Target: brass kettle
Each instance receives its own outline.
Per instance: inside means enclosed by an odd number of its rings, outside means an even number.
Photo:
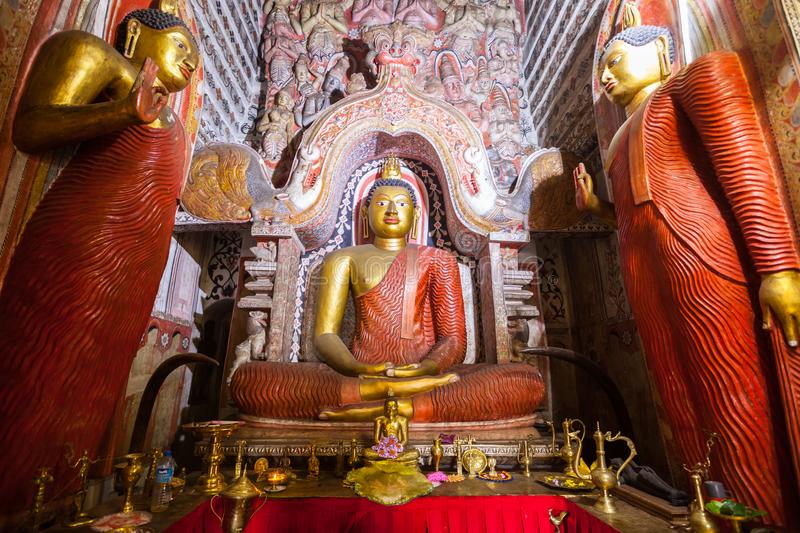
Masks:
[[[571,419],[567,418],[562,422],[563,444],[560,449],[556,449],[555,440],[555,434],[553,434],[551,447],[555,452],[567,465],[564,472],[569,475],[573,471],[572,465],[576,456],[576,449],[578,459],[579,471],[583,474],[588,474],[589,470],[580,458],[580,452],[586,431],[584,423],[579,419]],[[573,446],[573,441],[578,444]]]
[[[616,512],[616,505],[608,492],[619,484],[619,476],[629,464],[637,454],[634,443],[629,438],[622,436],[619,432],[613,436],[610,432],[602,433],[597,422],[597,428],[593,434],[596,445],[596,465],[591,471],[590,476],[583,473],[579,469],[582,447],[582,440],[578,440],[578,446],[572,458],[572,471],[579,478],[587,481],[591,480],[601,492],[600,497],[593,506],[602,512],[611,514]],[[625,441],[629,448],[630,454],[616,472],[607,467],[605,456],[605,442],[612,442],[619,440]]]

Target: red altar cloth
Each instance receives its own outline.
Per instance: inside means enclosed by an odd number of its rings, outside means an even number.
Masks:
[[[338,533],[413,533],[437,532],[470,533],[548,533],[554,531],[548,517],[548,509],[556,516],[565,509],[569,513],[563,523],[562,530],[572,533],[610,533],[619,531],[602,522],[570,501],[560,496],[524,496],[425,497],[401,506],[386,507],[361,498],[319,498],[269,499],[265,505],[253,515],[243,533],[308,533],[313,532]],[[217,533],[222,531],[219,521],[210,510],[209,502],[206,502],[167,529],[165,533]],[[221,511],[221,502],[216,498],[215,509]],[[263,502],[254,502],[254,508]]]

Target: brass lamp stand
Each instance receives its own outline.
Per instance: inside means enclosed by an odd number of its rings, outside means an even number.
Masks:
[[[209,422],[184,424],[182,428],[193,432],[198,436],[209,440],[207,452],[203,458],[203,462],[207,465],[207,472],[198,479],[196,490],[202,494],[211,495],[220,493],[226,486],[225,476],[220,471],[220,466],[225,457],[222,447],[221,438],[230,438],[243,423],[236,421],[213,421]]]

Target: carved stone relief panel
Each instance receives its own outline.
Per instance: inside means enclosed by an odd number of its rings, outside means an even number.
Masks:
[[[333,0],[269,0],[264,5],[262,34],[260,46],[261,103],[251,141],[264,157],[276,184],[284,183],[300,136],[331,103],[374,86],[377,71],[374,61],[378,51],[368,37],[374,27],[407,28],[430,36],[416,42],[416,82],[428,94],[442,98],[469,117],[482,136],[490,157],[498,188],[507,191],[519,174],[523,156],[530,151],[530,135],[524,136],[522,131],[533,132],[526,112],[520,111],[520,38],[524,26],[518,7],[512,0],[401,0],[397,2],[378,0],[337,1]],[[295,118],[291,122],[289,108]]]

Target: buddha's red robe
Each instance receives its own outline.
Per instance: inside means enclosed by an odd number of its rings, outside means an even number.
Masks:
[[[798,408],[800,401],[800,354],[791,354],[779,334],[771,341],[762,331],[758,300],[759,275],[800,267],[798,246],[779,183],[779,166],[774,162],[757,117],[752,96],[738,56],[730,52],[716,52],[698,59],[660,89],[626,122],[612,146],[608,174],[612,182],[619,232],[623,274],[630,302],[670,430],[684,463],[691,465],[704,460],[706,429],[721,434],[712,456],[712,477],[723,481],[735,498],[770,512],[770,523],[782,524],[797,506],[797,462],[793,464],[786,436],[792,434],[796,462],[800,452]]]
[[[64,494],[66,481],[75,481],[75,473],[67,468],[64,457],[69,442],[78,454],[86,448],[92,458],[108,451],[104,439],[113,431],[115,407],[123,395],[132,362],[146,327],[169,251],[177,201],[184,176],[187,149],[182,125],[178,122],[170,128],[158,129],[143,125],[130,127],[113,134],[84,143],[36,208],[21,237],[0,294],[0,449],[6,459],[0,473],[0,511],[16,511],[28,507],[32,499],[32,478],[40,467],[53,467],[56,484],[47,491]]]
[[[456,372],[462,377],[459,381],[413,397],[414,421],[463,421],[508,419],[532,414],[543,398],[544,386],[538,370],[526,364],[495,364],[462,365],[466,347],[466,335],[461,283],[457,262],[451,254],[435,247],[409,247],[397,256],[379,284],[356,298],[356,328],[351,350],[357,360],[369,363],[391,361],[398,365],[419,362],[427,358],[435,360],[442,372]],[[358,378],[342,376],[323,364],[253,362],[241,366],[234,375],[231,386],[232,396],[242,412],[250,415],[271,418],[316,418],[321,409],[361,403]],[[409,268],[408,256],[416,257]]]

